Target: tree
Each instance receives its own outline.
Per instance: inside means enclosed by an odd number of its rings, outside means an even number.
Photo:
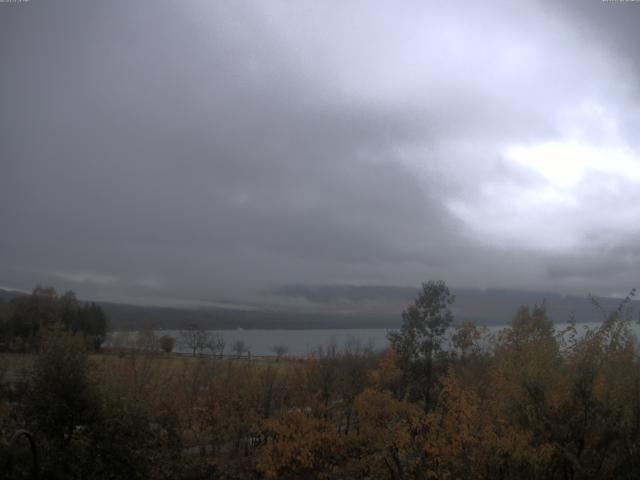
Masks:
[[[349,457],[358,459],[351,467],[351,474],[345,478],[408,479],[435,478],[426,476],[424,448],[424,430],[423,425],[425,417],[418,405],[394,398],[390,392],[382,392],[366,388],[355,400],[355,409],[358,425]]]
[[[8,348],[11,338],[11,334],[9,322],[10,314],[10,306],[7,302],[0,301],[0,352]]]
[[[467,321],[455,327],[455,331],[451,337],[452,345],[460,359],[463,360],[470,355],[472,356],[476,356],[482,351],[482,342],[483,338],[487,333],[488,329],[483,326],[477,326],[474,322]]]
[[[201,354],[207,347],[210,341],[209,333],[205,330],[196,325],[189,325],[186,330],[181,331],[180,335],[182,342],[188,349],[192,351],[192,355],[195,356]]]
[[[90,380],[88,358],[84,343],[80,337],[71,335],[58,327],[52,327],[43,337],[40,352],[36,359],[31,390],[26,402],[27,412],[36,422],[38,429],[48,437],[57,440],[62,444],[68,443],[79,425],[85,424],[95,417],[97,406],[95,386]]]
[[[91,302],[80,307],[78,314],[78,328],[85,338],[91,341],[94,351],[99,351],[102,344],[106,340],[107,326],[107,319],[105,314],[101,307],[95,303]]]
[[[139,332],[137,332],[136,343],[138,348],[144,351],[149,352],[154,352],[158,351],[159,347],[159,340],[150,322],[145,322],[145,323]]]
[[[72,291],[66,291],[59,299],[61,310],[61,321],[65,328],[74,334],[80,329],[79,321],[79,316],[80,304],[77,299],[75,293]]]
[[[278,360],[284,355],[288,354],[288,349],[286,345],[278,344],[279,345],[274,345],[271,349],[275,354]]]
[[[232,347],[232,351],[234,351],[235,352],[237,357],[239,358],[241,357],[243,353],[247,351],[247,347],[244,341],[240,340],[236,340],[233,344]]]
[[[210,351],[212,355],[222,357],[224,354],[226,343],[223,335],[219,333],[215,333],[214,335],[209,336],[209,340],[208,340],[206,348]]]
[[[69,291],[59,296],[54,288],[37,286],[30,296],[18,297],[11,301],[11,313],[8,323],[9,334],[14,340],[18,339],[27,349],[37,347],[41,330],[60,324],[72,334],[81,333],[84,338],[91,343],[95,351],[99,350],[106,337],[107,325],[107,319],[101,307],[94,303],[83,304],[78,301],[73,291]]]
[[[392,393],[395,398],[400,398],[402,389],[402,372],[398,367],[397,353],[392,349],[388,349],[382,353],[379,361],[378,368],[370,371],[369,376],[371,382],[376,389],[382,391],[386,390]]]
[[[420,400],[427,411],[432,401],[432,390],[435,382],[434,367],[434,361],[442,351],[442,345],[446,331],[450,326],[453,320],[453,315],[450,308],[455,299],[444,281],[430,281],[422,284],[422,289],[412,305],[407,308],[402,314],[403,322],[400,331],[389,332],[388,338],[397,356],[398,365],[403,372],[408,395],[413,400]]]
[[[73,336],[59,326],[53,326],[43,332],[39,352],[34,366],[33,377],[20,408],[23,418],[28,422],[26,426],[37,435],[39,448],[44,454],[42,459],[44,478],[60,478],[52,472],[68,472],[72,465],[76,465],[80,450],[84,450],[85,443],[80,438],[84,436],[84,431],[98,421],[100,414],[100,402],[95,383],[91,381],[89,363],[84,340],[78,336]]]
[[[59,298],[55,289],[48,287],[43,287],[38,285],[33,290],[30,296],[19,297],[11,300],[12,312],[9,322],[9,326],[11,333],[14,338],[19,338],[27,348],[37,346],[37,337],[39,332],[42,327],[49,327],[57,323],[61,320],[61,311]]]
[[[257,469],[268,479],[286,478],[292,476],[296,478],[321,478],[322,473],[329,473],[341,453],[342,439],[336,433],[335,426],[326,420],[315,418],[299,411],[285,412],[281,417],[267,420],[263,422],[263,435],[269,441],[260,448],[257,457]]]
[[[174,337],[168,335],[164,335],[159,338],[159,345],[161,350],[166,353],[171,353],[173,350],[175,346],[176,340]]]

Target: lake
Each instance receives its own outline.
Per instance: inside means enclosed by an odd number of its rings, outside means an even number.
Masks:
[[[339,351],[350,345],[370,346],[375,350],[382,350],[388,346],[387,333],[392,329],[326,329],[304,330],[282,330],[236,329],[211,331],[207,332],[212,335],[218,334],[222,335],[226,344],[225,354],[232,354],[232,345],[238,341],[243,341],[251,355],[274,355],[274,346],[285,346],[288,355],[303,356],[315,352],[319,347],[326,349],[335,346]],[[190,353],[189,348],[180,341],[181,337],[180,331],[169,330],[155,332],[157,336],[168,335],[177,338],[176,352]],[[119,340],[120,344],[131,344],[135,342],[136,333],[128,334],[114,332],[106,343],[114,344],[118,335],[124,336]],[[584,332],[586,328],[594,328],[599,324],[593,323],[577,324],[578,333]],[[632,329],[636,335],[640,337],[640,326],[632,322]],[[491,333],[496,333],[505,326],[493,326],[488,328]],[[567,324],[557,324],[556,329],[563,329]]]
[[[334,346],[340,351],[349,344],[353,345],[370,346],[377,351],[385,348],[387,344],[386,336],[388,329],[329,329],[307,330],[280,330],[236,329],[234,330],[217,330],[208,332],[211,336],[218,334],[222,335],[226,344],[225,354],[232,354],[232,345],[238,341],[243,341],[251,355],[274,355],[274,346],[285,346],[288,355],[304,356],[314,352],[320,347],[324,349]],[[108,337],[106,344],[135,344],[136,333],[128,334],[115,332]],[[181,332],[174,330],[155,331],[157,336],[168,335],[177,339],[175,351],[183,353],[190,353],[190,348],[181,342]],[[125,338],[117,339],[118,334]]]

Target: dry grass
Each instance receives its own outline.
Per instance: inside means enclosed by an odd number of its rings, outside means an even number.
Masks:
[[[35,360],[35,355],[31,354],[5,353],[0,353],[0,383],[11,383],[22,380],[32,370]]]
[[[90,360],[95,367],[100,377],[105,378],[131,375],[132,371],[141,376],[140,381],[147,375],[159,381],[166,381],[170,378],[206,364],[213,366],[232,363],[237,364],[252,364],[259,370],[264,367],[273,366],[284,368],[300,363],[301,359],[288,359],[284,357],[278,360],[274,358],[237,359],[233,358],[219,359],[211,357],[194,357],[176,354],[152,353],[145,353],[138,351],[130,351],[122,355],[112,353],[90,354]],[[35,362],[36,354],[28,353],[0,353],[0,384],[17,382],[25,379],[33,368]]]

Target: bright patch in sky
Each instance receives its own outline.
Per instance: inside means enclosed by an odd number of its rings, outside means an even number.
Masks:
[[[507,181],[489,181],[482,186],[478,198],[471,202],[455,199],[447,203],[449,210],[465,223],[473,234],[489,244],[518,245],[522,247],[555,251],[568,250],[583,247],[593,229],[593,217],[583,212],[595,212],[607,207],[607,214],[599,217],[598,222],[612,231],[622,232],[637,224],[637,213],[621,193],[628,183],[640,183],[640,157],[635,151],[621,144],[596,145],[570,140],[549,142],[526,146],[522,145],[510,146],[503,151],[504,159],[513,166],[524,167],[539,176],[539,180],[531,182]]]
[[[563,142],[550,142],[532,146],[511,146],[506,151],[506,157],[510,160],[530,168],[542,176],[552,185],[561,188],[569,188],[577,186],[587,173],[597,172],[619,176],[636,181],[640,181],[640,162],[637,155],[626,147],[602,147],[571,141]]]

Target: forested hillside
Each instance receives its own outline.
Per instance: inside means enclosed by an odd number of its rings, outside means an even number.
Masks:
[[[362,286],[347,287],[343,286],[292,286],[273,292],[285,298],[298,298],[308,302],[305,309],[292,311],[285,308],[257,306],[251,309],[241,308],[173,308],[149,306],[140,306],[109,302],[92,302],[101,307],[109,321],[109,329],[115,331],[135,331],[147,328],[179,330],[189,326],[215,330],[243,328],[248,329],[315,329],[398,328],[402,319],[397,312],[418,293],[417,289],[404,287]],[[595,309],[587,294],[582,297],[562,295],[550,292],[537,292],[502,290],[452,289],[456,296],[456,304],[452,307],[457,323],[468,321],[489,326],[506,325],[511,319],[514,311],[521,305],[545,304],[548,315],[557,323],[567,322],[573,317],[579,322],[592,322],[602,320],[602,313]],[[14,298],[26,296],[24,292],[0,290],[0,304]],[[614,298],[597,298],[605,310],[615,309],[621,300]],[[371,302],[375,302],[378,311],[370,306]],[[338,306],[342,306],[345,311],[339,311]]]

